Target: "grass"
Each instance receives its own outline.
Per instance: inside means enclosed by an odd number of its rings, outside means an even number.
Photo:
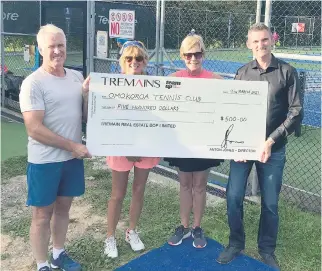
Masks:
[[[31,216],[27,216],[24,214],[20,217],[14,217],[10,219],[7,220],[3,219],[1,225],[1,229],[2,233],[7,234],[8,234],[12,237],[21,237],[25,238],[26,242],[29,237],[29,230],[31,222]]]
[[[306,127],[304,128],[301,136],[297,138],[293,135],[289,136],[289,141],[287,147],[287,161],[284,172],[284,176],[283,180],[285,184],[291,185],[301,189],[315,193],[321,195],[321,128]]]
[[[1,183],[2,183],[11,178],[17,176],[26,174],[27,160],[27,156],[16,156],[7,159],[1,162]]]
[[[280,206],[280,229],[276,254],[281,263],[282,271],[315,271],[320,270],[320,231],[321,215],[312,213],[304,212],[281,201]],[[151,249],[162,246],[179,222],[179,208],[178,193],[174,188],[161,186],[150,182],[147,186],[145,198],[145,203],[139,226],[139,230],[147,248]],[[84,271],[95,270],[111,270],[126,263],[132,259],[136,258],[139,254],[132,252],[123,239],[124,233],[120,230],[117,234],[120,258],[114,260],[108,259],[103,255],[102,250],[105,232],[105,227],[101,225],[92,225],[85,233],[72,240],[67,246],[70,253],[74,258],[81,262]],[[106,216],[106,203],[111,191],[111,176],[106,170],[93,170],[93,161],[86,161],[86,175],[95,178],[87,181],[87,191],[82,201],[91,206],[91,215]],[[226,205],[206,207],[203,224],[206,235],[224,244],[227,243],[229,232],[226,220]],[[259,206],[245,203],[245,210],[246,248],[245,253],[256,258],[258,257],[256,240],[260,208]],[[2,231],[14,237],[19,236],[26,237],[30,222],[25,218],[11,218],[10,224],[2,220]],[[24,157],[7,159],[2,165],[2,169],[6,177],[14,175],[11,167],[15,169],[20,176],[20,166],[26,162]],[[131,197],[130,184],[125,200],[121,219],[125,224],[128,220],[128,210]],[[3,258],[9,257],[4,253]]]
[[[27,136],[26,132],[25,127],[23,124],[15,122],[9,122],[1,119],[1,161],[3,161],[11,157],[17,156],[26,155],[27,151]]]
[[[1,256],[0,260],[3,261],[10,257],[10,254],[6,253],[2,253],[4,254],[1,254]]]

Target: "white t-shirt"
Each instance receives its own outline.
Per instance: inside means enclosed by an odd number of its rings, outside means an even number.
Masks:
[[[43,123],[49,130],[65,138],[81,144],[82,132],[82,86],[83,78],[82,74],[77,71],[65,68],[66,73],[64,77],[58,77],[50,74],[41,67],[26,78],[21,85],[21,91],[19,97],[21,112],[40,110],[45,111]],[[68,151],[52,147],[41,143],[28,136],[28,162],[39,164],[67,161],[73,158],[72,154]]]

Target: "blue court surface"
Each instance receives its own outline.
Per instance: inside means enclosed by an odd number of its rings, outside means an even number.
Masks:
[[[192,246],[192,238],[187,238],[180,246],[171,246],[166,244],[159,248],[154,249],[143,255],[135,259],[121,267],[116,269],[115,271],[217,271],[273,271],[274,269],[259,261],[242,254],[235,259],[230,263],[226,265],[222,265],[216,262],[216,258],[222,250],[223,246],[214,240],[208,238],[208,245],[203,249],[197,249]]]
[[[246,63],[230,61],[222,60],[204,60],[203,63],[203,67],[208,70],[210,70],[216,72],[220,72],[224,73],[235,74],[238,69],[244,65]],[[185,68],[185,65],[182,60],[176,60],[171,62],[177,67],[181,68]],[[312,70],[297,68],[298,72],[302,71],[306,71],[306,72],[310,71],[314,71],[319,72],[319,70]],[[307,61],[295,60],[295,62],[300,63],[313,63],[315,62]],[[170,62],[166,61],[162,63],[165,66],[170,66],[171,64]],[[173,69],[172,71],[168,71],[170,72],[174,72]],[[154,62],[150,62],[151,65]]]

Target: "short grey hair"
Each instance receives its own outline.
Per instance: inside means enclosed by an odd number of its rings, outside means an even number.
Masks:
[[[49,33],[54,34],[61,34],[65,37],[64,38],[66,42],[66,37],[64,31],[60,28],[52,24],[47,24],[45,25],[40,27],[40,29],[37,35],[37,39],[38,47],[41,48],[42,48],[44,41],[44,39],[45,35]]]
[[[266,31],[264,30],[268,31],[269,34],[272,35],[270,28],[263,23],[256,23],[254,24],[249,28],[248,33],[248,39],[250,34],[251,33],[257,31]]]

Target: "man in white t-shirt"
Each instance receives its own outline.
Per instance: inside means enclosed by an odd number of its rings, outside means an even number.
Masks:
[[[91,157],[86,147],[82,142],[82,117],[87,114],[87,106],[88,88],[88,80],[84,82],[83,77],[79,72],[63,67],[66,57],[66,38],[63,30],[51,24],[41,27],[37,36],[39,51],[43,58],[43,65],[23,81],[19,98],[21,110],[28,135],[28,161],[27,174],[28,194],[27,205],[32,206],[32,220],[30,232],[30,240],[38,271],[47,271],[53,268],[60,268],[66,271],[76,271],[81,270],[80,264],[71,259],[65,251],[64,246],[69,220],[69,211],[73,197],[82,195],[85,190],[83,158]],[[52,224],[53,255],[50,268],[47,257],[50,234],[50,220]]]

